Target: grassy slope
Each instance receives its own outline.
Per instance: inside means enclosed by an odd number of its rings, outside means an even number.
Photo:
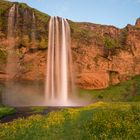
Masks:
[[[87,90],[79,89],[79,94],[82,95],[86,94],[90,94],[94,100],[103,101],[116,101],[114,102],[119,101],[140,101],[140,76],[136,76],[134,77],[130,80],[125,82],[123,82],[117,85],[109,87],[109,88],[101,90]]]
[[[8,107],[0,106],[0,118],[4,117],[5,116],[10,115],[14,113],[15,113],[15,109],[10,107]]]
[[[139,133],[140,125],[140,103],[110,103],[98,102],[98,103],[91,105],[87,107],[76,109],[65,109],[61,111],[51,113],[47,116],[35,115],[30,117],[26,119],[18,119],[13,122],[4,124],[0,124],[0,139],[3,140],[29,140],[33,139],[34,140],[81,140],[101,139],[103,140],[114,139],[120,139],[118,140],[125,139],[138,140],[140,137],[140,131]]]
[[[12,3],[7,1],[1,0],[0,3],[0,15],[2,16],[12,5]]]

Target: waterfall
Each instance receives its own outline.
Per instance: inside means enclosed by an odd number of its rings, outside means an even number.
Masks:
[[[15,77],[17,73],[17,69],[18,59],[16,53],[15,46],[16,28],[16,5],[14,4],[10,9],[9,11],[8,20],[7,37],[8,44],[7,49],[7,60],[6,71],[7,75],[6,86],[5,92],[3,96],[3,100],[4,104],[8,104],[10,102],[11,98],[12,95],[10,94],[14,89],[14,80],[13,80]]]
[[[61,105],[65,106],[69,105],[70,98],[73,92],[72,67],[71,53],[70,42],[70,28],[68,23],[66,19],[55,17],[51,17],[49,24],[49,36],[48,49],[47,70],[45,95],[47,104],[52,105],[61,106]]]
[[[16,5],[14,4],[11,8],[9,12],[8,19],[8,38],[9,38],[13,37],[14,33],[15,25],[15,15],[16,9]]]
[[[36,20],[34,12],[32,14],[32,27],[31,38],[33,43],[36,39],[36,34],[35,29],[36,31],[36,27],[35,23],[36,25]]]
[[[15,35],[16,25],[15,27],[16,23],[16,5],[14,4],[9,11],[8,20],[8,32],[7,30],[8,34],[7,37],[9,44],[7,50],[8,53],[7,58],[7,66],[6,70],[8,75],[8,79],[12,79],[16,74],[17,68],[16,69],[17,63],[17,59],[15,47]]]

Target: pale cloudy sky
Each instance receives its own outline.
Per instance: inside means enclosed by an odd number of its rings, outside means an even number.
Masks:
[[[83,21],[97,23],[101,24],[105,24],[114,25],[121,28],[125,26],[126,26],[127,23],[131,24],[135,24],[135,20],[139,17],[140,17],[140,0],[12,0],[15,1],[24,2],[35,8],[52,16],[59,16],[63,17],[76,21]]]

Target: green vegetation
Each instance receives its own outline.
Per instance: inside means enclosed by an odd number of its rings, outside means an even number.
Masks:
[[[0,15],[2,15],[4,13],[4,9],[2,7],[0,10]]]
[[[6,63],[7,54],[6,51],[0,48],[0,64],[5,63]]]
[[[32,9],[36,16],[37,16],[38,20],[40,20],[43,24],[43,22],[46,23],[49,21],[50,16],[35,9]]]
[[[123,82],[119,84],[114,86],[110,86],[109,88],[100,90],[87,90],[79,89],[79,91],[80,95],[85,94],[90,94],[94,100],[103,101],[116,101],[114,102],[119,101],[140,101],[140,76],[136,76],[134,77],[130,80],[125,82]]]
[[[104,39],[104,47],[108,49],[112,49],[118,47],[118,43],[117,39],[111,38],[113,37],[105,36]]]
[[[71,29],[72,34],[72,38],[76,39],[77,42],[82,43],[86,45],[90,45],[92,42],[93,41],[100,46],[104,46],[106,50],[110,51],[111,54],[115,54],[115,49],[118,48],[127,49],[131,47],[129,46],[127,46],[126,43],[127,38],[128,34],[128,30],[127,27],[123,29],[122,30],[118,36],[112,36],[107,34],[103,34],[103,36],[98,30],[99,29],[104,28],[103,26],[87,23],[78,23],[70,21],[69,22]],[[91,30],[90,27],[96,28],[95,29],[95,31]],[[97,32],[96,30],[97,29]]]
[[[47,36],[48,32],[47,28],[46,28],[49,21],[50,16],[37,10],[32,8],[27,5],[23,3],[19,3],[19,10],[28,10],[29,14],[33,14],[35,15],[35,21],[31,21],[33,20],[31,19],[28,19],[27,23],[22,24],[25,26],[26,33],[23,35],[22,36],[21,44],[26,47],[29,48],[29,46],[32,46],[32,44],[39,47],[40,48],[47,48],[48,42],[48,38]],[[36,36],[34,42],[32,42],[32,38],[30,36],[32,35],[28,34],[32,32],[32,29],[31,28],[26,28],[26,25],[23,24],[28,24],[29,27],[33,24],[31,23],[34,22],[35,30],[34,29]],[[20,22],[23,22],[21,19]],[[32,19],[32,15],[31,16]],[[19,33],[21,33],[20,31]]]
[[[6,107],[2,105],[2,95],[3,85],[0,84],[0,118],[5,117],[5,116],[10,115],[14,113],[15,113],[15,109],[10,107]]]
[[[29,9],[33,9],[26,4],[24,3],[18,3],[21,7],[23,9],[27,9],[25,8]]]
[[[14,113],[15,113],[15,109],[13,108],[8,107],[0,106],[0,118],[4,117],[5,116],[10,115]]]
[[[4,16],[7,12],[10,7],[11,7],[12,3],[7,1],[1,0],[0,3],[0,29],[3,29],[1,28],[6,29],[7,23],[6,25],[7,18],[8,17]]]
[[[12,5],[12,3],[7,1],[1,0],[0,3],[0,15],[4,14],[5,11],[9,9]]]
[[[121,33],[119,37],[120,42],[121,46],[122,47],[126,45],[127,35],[128,37],[128,32],[127,28],[124,28]]]
[[[39,22],[36,23],[38,28],[41,27],[42,27],[45,26],[46,24],[49,20],[50,16],[37,10],[30,7],[26,4],[24,3],[18,3],[21,9],[25,9],[23,10],[27,9],[33,12],[34,12],[34,13],[36,17]],[[43,31],[43,30],[42,29],[42,31]],[[42,26],[42,25],[43,25],[43,26]]]
[[[118,36],[119,37],[114,38],[110,36],[104,36],[103,40],[104,44],[104,47],[108,49],[108,50],[112,50],[116,48],[120,48],[124,49],[129,47],[126,45],[127,35],[128,37],[128,31],[127,27],[125,28],[124,28]]]
[[[92,39],[92,35],[90,31],[89,30],[81,29],[80,32],[77,33],[80,35],[78,35],[80,38],[80,40],[85,40],[83,41],[87,44],[90,44],[91,43],[90,40]]]
[[[45,112],[43,111],[47,108],[45,107],[31,107],[30,109],[32,113],[40,113]]]
[[[0,71],[4,71],[5,69],[5,67],[7,59],[7,54],[6,50],[1,47],[3,46],[0,46]]]
[[[100,102],[86,107],[74,109],[65,109],[61,111],[53,112],[46,116],[34,115],[26,119],[18,119],[10,123],[0,124],[0,139],[3,140],[24,140],[47,140],[45,139],[52,140],[89,140],[108,140],[119,139],[119,140],[123,139],[127,140],[129,139],[134,140],[138,140],[140,137],[139,128],[140,130],[140,103],[111,103]]]
[[[2,103],[2,97],[3,85],[0,84],[0,107]]]
[[[7,34],[7,27],[8,21],[7,16],[9,12],[9,11],[13,4],[14,4],[18,5],[15,7],[18,7],[19,15],[16,15],[15,19],[16,21],[16,31],[15,29],[16,36],[20,37],[19,40],[18,45],[19,47],[23,46],[28,48],[28,50],[30,45],[30,47],[34,46],[40,48],[46,49],[48,44],[46,44],[48,39],[47,35],[48,33],[47,27],[49,20],[49,15],[48,15],[30,7],[26,4],[24,3],[12,2],[1,0],[0,3],[0,30],[1,30],[0,34],[0,38],[6,38]],[[33,28],[32,30],[33,21],[34,23],[35,33],[35,38],[34,45],[32,42],[32,38],[31,36]],[[34,13],[35,17],[35,22],[32,18]],[[22,28],[21,26],[22,24]],[[24,33],[23,31],[24,29]]]
[[[23,34],[21,43],[24,47],[25,45],[28,49],[30,45],[30,40],[28,35],[24,35]]]
[[[44,49],[48,47],[48,39],[42,38],[40,44],[40,49]]]
[[[102,37],[98,34],[97,33],[90,30],[82,27],[82,23],[78,24],[80,23],[74,23],[76,22],[69,21],[70,26],[72,34],[72,37],[77,40],[78,43],[84,43],[85,45],[89,45],[93,42],[91,41],[94,40],[98,42],[98,43],[102,41]]]

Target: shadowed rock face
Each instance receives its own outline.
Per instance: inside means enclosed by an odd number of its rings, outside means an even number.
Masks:
[[[82,88],[89,89],[99,89],[108,87],[108,86],[117,84],[121,82],[129,79],[133,76],[140,74],[140,19],[138,19],[135,26],[129,25],[122,29],[119,29],[113,26],[100,25],[96,24],[86,23],[77,23],[70,21],[69,22],[71,28],[72,42],[72,55],[74,64],[74,68],[76,85]],[[48,28],[49,16],[29,7],[24,4],[20,4],[16,3],[16,9],[18,10],[16,14],[15,24],[16,28],[15,36],[15,50],[19,59],[18,66],[18,72],[14,78],[17,80],[25,81],[23,80],[32,81],[37,80],[44,81],[46,74],[46,69],[47,55],[46,55],[48,43]],[[6,68],[7,52],[10,42],[7,38],[7,20],[8,12],[13,4],[9,2],[0,1],[0,6],[1,13],[0,20],[0,80],[4,80],[7,76],[5,68]],[[36,34],[35,39],[32,39],[32,35]]]

